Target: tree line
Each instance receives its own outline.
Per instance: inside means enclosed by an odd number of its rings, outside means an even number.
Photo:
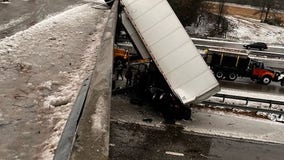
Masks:
[[[221,35],[228,30],[229,24],[229,23],[224,16],[224,15],[226,8],[224,4],[225,4],[226,0],[220,0],[218,1],[223,2],[219,4],[218,15],[215,15],[210,12],[211,7],[212,9],[212,4],[208,3],[203,3],[206,1],[204,0],[168,0],[169,3],[179,18],[181,22],[184,26],[188,26],[194,23],[198,26],[199,22],[200,23],[201,19],[205,17],[205,15],[210,18],[211,21],[214,21],[215,25],[214,30],[210,31],[212,36],[219,35]]]
[[[282,23],[281,19],[277,14],[279,11],[284,10],[284,1],[282,0],[210,0],[214,2],[220,3],[220,1],[225,1],[225,3],[233,3],[246,5],[250,5],[258,8],[259,10],[254,14],[259,14],[260,16],[259,18],[261,22],[262,22],[274,25],[279,25]]]
[[[276,13],[283,9],[284,9],[284,0],[206,0],[208,1],[202,0],[168,0],[171,6],[179,18],[184,26],[188,26],[194,23],[198,25],[200,18],[204,16],[204,14],[210,15],[215,21],[215,27],[214,34],[222,34],[228,30],[229,24],[224,15],[227,9],[225,3],[233,3],[246,5],[250,5],[259,8],[255,14],[260,15],[259,18],[261,22],[267,23],[275,25],[279,25],[282,24],[282,20]],[[209,1],[216,2],[218,5],[217,10],[217,14],[212,15],[210,11],[212,4],[208,3],[203,3]]]
[[[283,11],[284,7],[284,1],[282,0],[227,0],[228,3],[233,3],[245,5],[249,5],[257,7],[262,7],[264,3],[268,3],[267,2],[271,4],[275,4],[275,7],[279,8],[277,9],[282,9]],[[210,0],[213,1],[218,2],[218,0]]]

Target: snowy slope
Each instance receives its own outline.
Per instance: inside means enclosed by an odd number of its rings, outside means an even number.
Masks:
[[[228,33],[226,35],[226,39],[237,41],[244,43],[253,42],[264,42],[269,44],[270,45],[283,46],[284,44],[284,28],[282,27],[275,26],[264,23],[260,23],[259,20],[258,20],[236,16],[226,16],[226,17],[229,21],[232,27]],[[187,26],[186,28],[189,34],[197,36],[200,36],[204,37],[209,36],[209,31],[213,29],[214,27],[213,23],[209,21],[207,17],[204,17],[198,27],[197,28],[195,24],[190,25],[192,26]]]
[[[238,40],[244,42],[256,41],[265,42],[271,45],[282,45],[283,47],[284,41],[284,28],[282,27],[275,26],[264,23],[260,23],[259,20],[252,19],[240,17],[236,17],[228,16],[226,17],[235,27],[235,28],[227,34],[227,38],[232,39]]]

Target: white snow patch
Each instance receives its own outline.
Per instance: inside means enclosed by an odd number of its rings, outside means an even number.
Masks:
[[[71,102],[71,98],[74,96],[72,94],[68,96],[64,95],[65,96],[55,96],[53,95],[49,96],[45,99],[44,106],[45,108],[56,107],[60,106],[65,105]]]
[[[52,83],[53,85],[52,81],[47,81],[42,83],[41,83],[39,87],[39,89],[45,89],[52,90]]]
[[[284,44],[284,28],[282,27],[275,26],[264,23],[260,23],[259,20],[252,19],[248,18],[239,17],[227,16],[226,18],[232,23],[236,26],[231,32],[227,33],[227,38],[239,40],[243,42],[264,42],[270,44],[274,44],[280,45]]]
[[[255,19],[250,18],[246,18],[238,16],[226,16],[226,17],[230,23],[235,27],[225,35],[227,40],[239,41],[240,44],[255,42],[264,42],[268,44],[270,45],[268,46],[273,46],[277,47],[278,46],[282,48],[284,43],[284,29],[283,27],[275,26],[264,23],[260,23],[260,21]],[[213,23],[208,21],[208,19],[205,15],[203,19],[202,17],[201,23],[197,26],[194,24],[185,27],[188,33],[193,35],[204,36],[208,36],[210,30],[214,29],[214,25]]]
[[[106,109],[103,107],[105,107],[104,98],[100,96],[98,99],[96,106],[96,111],[95,113],[97,114],[92,115],[92,131],[96,132],[94,133],[96,134],[104,132],[107,132],[105,128],[105,126],[103,126],[105,120],[101,118],[105,117],[103,116],[97,116],[100,115],[105,115]],[[98,131],[97,133],[97,129],[100,129],[99,133]]]
[[[73,106],[76,96],[80,87],[82,82],[91,71],[93,69],[95,61],[96,53],[98,51],[101,41],[101,37],[103,32],[105,21],[106,23],[107,18],[103,18],[102,21],[104,23],[97,24],[95,27],[97,32],[91,36],[92,43],[88,45],[86,50],[81,56],[81,67],[79,68],[70,75],[66,72],[60,72],[60,74],[70,76],[69,83],[65,86],[59,88],[60,92],[58,92],[54,95],[47,98],[45,102],[46,106],[44,107],[63,104],[69,106],[65,112],[60,111],[59,114],[64,117],[58,124],[58,132],[53,133],[50,138],[51,139],[46,141],[46,144],[48,144],[41,157],[44,157],[44,159],[50,159],[52,158],[60,136],[69,113],[70,112],[70,106]],[[89,10],[87,6],[82,6],[74,9],[70,11],[64,13],[65,16],[59,16],[63,20],[66,16],[70,15],[85,16],[91,16],[88,11],[82,12],[85,10]],[[79,12],[83,15],[78,15]],[[45,158],[46,156],[51,158]],[[65,108],[63,105],[63,109]]]
[[[53,137],[48,140],[48,143],[46,143],[42,146],[44,151],[41,155],[42,158],[41,159],[45,160],[49,160],[53,159],[55,148],[56,150],[57,145],[55,145],[59,142],[62,132],[63,126],[65,125],[65,121],[59,121],[55,126],[52,131],[53,131],[52,136]]]

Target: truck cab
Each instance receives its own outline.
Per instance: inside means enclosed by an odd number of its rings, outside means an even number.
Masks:
[[[129,55],[128,50],[122,48],[114,47],[114,64],[122,63],[123,64],[127,62]]]
[[[275,72],[272,70],[264,66],[263,62],[259,62],[257,61],[251,60],[251,64],[250,62],[251,68],[251,78],[252,80],[256,80],[261,83],[267,85],[273,80],[274,80],[276,76],[275,77]]]

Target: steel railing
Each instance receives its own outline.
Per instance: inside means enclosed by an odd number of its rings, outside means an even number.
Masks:
[[[272,105],[283,105],[284,107],[284,102],[282,101],[271,100],[256,98],[240,96],[224,94],[216,94],[212,97],[215,97],[222,98],[222,102],[218,102],[210,100],[205,101],[201,102],[201,104],[215,106],[219,106],[227,108],[236,108],[246,110],[264,112],[269,113],[280,114],[284,114],[284,113],[283,109],[275,110],[277,109],[272,109]],[[269,106],[266,108],[262,108],[250,106],[247,104],[250,102],[254,102],[267,103]],[[243,104],[231,104],[225,103],[226,98],[227,99],[242,100],[246,102]]]

